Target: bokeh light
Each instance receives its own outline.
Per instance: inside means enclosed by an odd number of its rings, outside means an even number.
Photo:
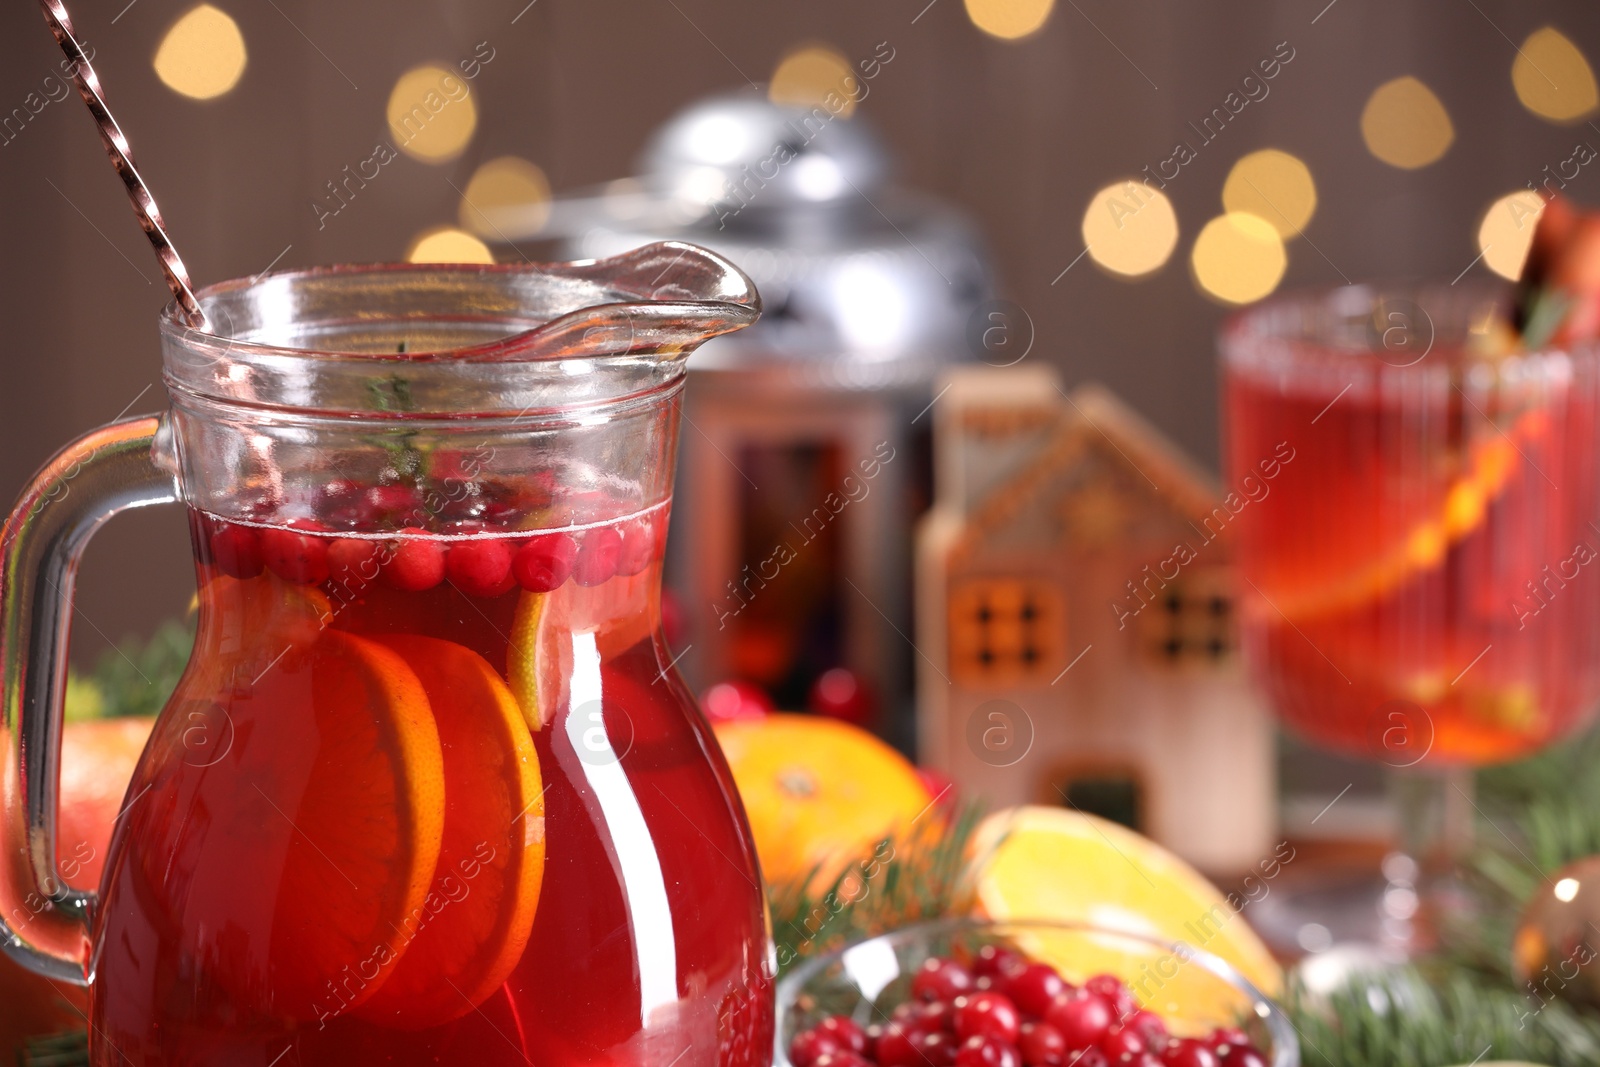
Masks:
[[[549,218],[551,191],[547,176],[536,164],[516,156],[504,156],[486,162],[476,170],[467,184],[459,209],[459,218],[463,228],[484,238],[514,239],[538,233]]]
[[[965,8],[970,19],[977,28],[995,37],[1008,40],[1023,38],[1037,31],[1047,20],[1054,5],[1054,0],[965,0]]]
[[[495,262],[492,252],[482,240],[463,230],[452,227],[438,227],[423,232],[416,237],[406,255],[407,261],[415,263],[490,264]]]
[[[1275,149],[1263,149],[1246,155],[1234,164],[1224,184],[1222,199],[1226,211],[1251,213],[1269,222],[1285,240],[1299,234],[1310,221],[1317,207],[1317,195],[1314,181],[1307,164],[1291,154]]]
[[[1277,229],[1260,217],[1246,212],[1230,212],[1209,221],[1196,239],[1191,258],[1196,284],[1208,295],[1231,304],[1248,303],[1270,294],[1280,282],[1287,265],[1287,255]]]
[[[1538,219],[1546,203],[1542,196],[1530,190],[1520,190],[1499,198],[1485,212],[1479,228],[1477,238],[1483,264],[1497,275],[1514,280],[1519,276],[1528,253]]]
[[[1164,193],[1140,181],[1129,180],[1105,186],[1093,195],[1083,217],[1082,233],[1090,257],[1100,266],[1117,274],[1129,276],[1145,275],[1158,269],[1170,258],[1178,238],[1178,224],[1171,202]]]
[[[465,79],[450,68],[429,64],[413,68],[400,77],[390,95],[387,107],[387,120],[395,145],[404,153],[425,162],[440,163],[456,158],[471,140],[477,125],[476,107]]]
[[[768,92],[769,98],[773,103],[811,108],[823,106],[830,93],[835,94],[837,103],[842,101],[835,114],[843,119],[852,115],[863,88],[849,62],[838,51],[826,46],[808,46],[791,51],[782,59],[773,73]]]
[[[1454,139],[1454,129],[1448,112],[1433,91],[1413,76],[1403,76],[1383,84],[1372,93],[1361,115],[1361,130],[1368,150],[1381,161],[1402,169],[1417,169],[1435,162],[1445,154]]]
[[[242,33],[232,16],[209,4],[201,4],[180,17],[167,31],[157,49],[153,62],[156,74],[166,86],[184,96],[200,100],[219,97],[235,87],[244,73],[248,57]]]
[[[1556,122],[1575,122],[1592,113],[1600,102],[1595,76],[1586,58],[1574,43],[1559,31],[1547,26],[1536,31],[1528,37],[1519,50],[1512,67],[1512,82],[1518,98],[1527,109],[1540,117]]]

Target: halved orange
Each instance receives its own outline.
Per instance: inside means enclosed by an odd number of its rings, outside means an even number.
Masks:
[[[876,737],[853,725],[815,715],[773,714],[761,719],[714,723],[716,737],[728,762],[751,827],[764,876],[771,883],[790,883],[816,874],[818,884],[826,885],[848,864],[865,857],[884,837],[914,831],[919,817],[932,818],[932,799],[908,760]]]
[[[532,931],[544,866],[544,803],[537,752],[515,697],[482,655],[454,642],[422,636],[393,635],[374,639],[404,658],[420,679],[430,701],[442,745],[446,799],[441,851],[430,891],[420,905],[400,922],[405,935],[399,960],[358,1014],[390,1026],[416,1030],[439,1025],[472,1011],[504,982],[520,959]]]
[[[572,580],[548,594],[525,591],[520,594],[507,653],[508,679],[531,730],[540,730],[567,704],[567,682],[573,672],[574,634],[593,633],[602,658],[614,657],[651,634],[659,608],[651,606],[654,580],[649,570],[634,576],[616,576],[596,587],[585,587]]]
[[[385,965],[404,949],[403,921],[423,904],[437,867],[444,819],[445,782],[439,734],[422,684],[401,655],[370,640],[330,629],[242,690],[218,696],[234,736],[227,751],[186,762],[180,722],[163,720],[151,745],[168,749],[150,800],[129,802],[149,885],[158,886],[178,936],[236,1000],[267,1016],[303,1020],[337,1017],[374,994],[385,977]],[[186,699],[202,696],[185,680]]]

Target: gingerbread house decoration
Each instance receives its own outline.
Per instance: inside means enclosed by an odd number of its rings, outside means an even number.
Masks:
[[[919,528],[916,549],[919,757],[994,804],[1055,803],[1101,814],[1132,825],[1210,873],[1242,872],[1270,851],[1275,824],[1274,727],[1262,699],[1248,682],[1238,652],[1228,528],[1234,520],[1212,479],[1106,389],[1092,385],[1065,392],[1054,374],[1039,367],[956,371],[935,407],[935,504]]]

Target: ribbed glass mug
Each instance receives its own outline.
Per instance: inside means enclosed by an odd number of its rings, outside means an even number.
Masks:
[[[7,951],[48,976],[89,985],[91,1060],[97,1064],[710,1064],[760,1067],[770,1060],[772,966],[756,857],[728,770],[661,637],[659,581],[686,355],[703,341],[754,322],[760,303],[747,278],[724,260],[687,244],[658,244],[600,263],[477,267],[417,265],[325,268],[224,283],[201,294],[209,327],[189,329],[170,308],[161,321],[169,411],[93,431],[56,456],[29,486],[6,525],[3,575],[4,853],[0,906]],[[179,500],[189,509],[200,588],[196,649],[138,764],[97,893],[73,892],[55,879],[55,804],[66,641],[75,566],[89,534],[118,510]]]

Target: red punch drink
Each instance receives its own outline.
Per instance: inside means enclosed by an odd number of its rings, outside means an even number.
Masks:
[[[666,509],[521,538],[498,533],[364,537],[228,522],[195,513],[202,613],[195,657],[135,779],[107,878],[97,977],[122,995],[95,1005],[95,1025],[125,1054],[157,1042],[214,1050],[194,1062],[228,1060],[242,1033],[255,1045],[277,1041],[303,1063],[655,1063],[670,1043],[725,1048],[717,1063],[757,1063],[772,1035],[761,960],[728,953],[727,944],[763,944],[762,917],[748,890],[757,877],[709,733],[675,675],[659,635],[659,568]],[[705,990],[690,1008],[679,997],[688,988]]]
[[[1402,766],[1421,762],[1481,764],[1520,757],[1575,729],[1593,709],[1600,692],[1600,435],[1594,353],[1477,354],[1487,313],[1460,293],[1372,305],[1352,289],[1325,300],[1287,301],[1243,314],[1224,337],[1227,482],[1243,497],[1273,464],[1270,492],[1249,504],[1236,520],[1247,649],[1275,707],[1291,726],[1324,746]]]

